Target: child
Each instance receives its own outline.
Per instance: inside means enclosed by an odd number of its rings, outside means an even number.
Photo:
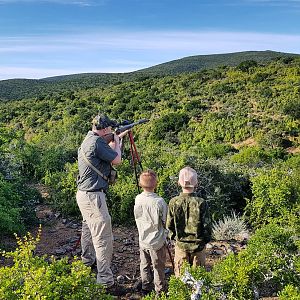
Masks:
[[[145,295],[151,291],[151,286],[153,279],[151,269],[151,262],[153,267],[154,279],[154,284],[155,290],[158,295],[162,292],[166,290],[165,273],[164,273],[166,257],[166,233],[165,226],[167,211],[167,205],[163,199],[157,195],[154,191],[157,185],[157,176],[155,172],[151,170],[146,170],[140,175],[139,184],[142,188],[143,192],[136,196],[134,209],[134,213],[139,235],[140,257],[140,270],[142,282],[142,293]]]
[[[197,179],[197,174],[195,170],[189,167],[186,167],[180,170],[178,183],[182,188],[182,192],[179,196],[175,197],[170,200],[166,226],[169,231],[170,240],[175,240],[175,253],[174,262],[175,268],[174,272],[176,277],[179,277],[183,261],[186,260],[191,266],[205,265],[205,246],[207,242],[209,242],[211,235],[210,218],[206,201],[193,193],[198,182]]]

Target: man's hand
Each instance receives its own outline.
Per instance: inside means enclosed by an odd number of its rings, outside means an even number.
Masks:
[[[118,135],[121,140],[125,135],[127,135],[130,130],[127,130],[123,132]]]
[[[114,133],[113,138],[113,139],[109,144],[110,147],[115,150],[118,148],[120,148],[120,137]]]

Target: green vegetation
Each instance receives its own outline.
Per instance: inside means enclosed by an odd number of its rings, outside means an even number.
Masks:
[[[145,76],[141,73],[123,74],[123,79],[117,75],[111,81],[103,76],[96,86],[91,76],[87,74],[43,80],[46,86],[39,86],[39,93],[28,84],[26,90],[21,87],[20,91],[28,93],[26,97],[15,88],[16,95],[14,101],[1,101],[0,109],[0,233],[10,235],[14,232],[23,232],[28,225],[34,223],[33,212],[34,203],[39,200],[33,190],[28,187],[28,182],[41,182],[49,186],[51,193],[51,203],[65,215],[80,216],[75,200],[77,167],[77,149],[90,127],[91,119],[99,110],[118,120],[137,120],[148,117],[149,122],[133,129],[138,150],[141,156],[143,167],[155,170],[159,177],[158,193],[168,201],[179,192],[176,178],[182,166],[189,165],[197,170],[200,179],[197,193],[209,202],[214,221],[220,222],[233,211],[243,216],[249,228],[255,232],[246,249],[237,255],[231,255],[216,265],[212,272],[207,273],[200,269],[193,270],[195,277],[205,279],[207,290],[206,299],[219,299],[218,293],[224,293],[231,299],[251,299],[255,287],[259,288],[267,282],[271,282],[282,299],[297,299],[299,282],[300,180],[299,132],[300,126],[300,58],[269,52],[262,52],[269,59],[259,60],[249,54],[232,66],[220,66],[214,69],[206,69],[172,75],[173,71],[165,76],[163,71]],[[137,193],[130,157],[129,143],[125,137],[123,163],[118,169],[119,179],[109,190],[108,205],[115,223],[132,223],[134,199]],[[170,282],[170,299],[186,299],[191,292],[173,277]],[[213,288],[217,285],[222,286],[219,292]],[[241,52],[234,57],[244,57]],[[13,82],[0,82],[5,85]]]
[[[202,267],[192,268],[188,267],[184,268],[189,271],[195,280],[202,281],[203,285],[201,289],[202,295],[201,299],[212,300],[222,299],[235,300],[242,300],[255,299],[255,292],[257,297],[261,287],[267,284],[275,286],[276,290],[280,290],[285,287],[280,294],[282,299],[289,299],[288,296],[294,297],[293,299],[299,299],[299,292],[298,287],[300,283],[299,268],[299,255],[296,254],[299,249],[295,243],[292,233],[276,225],[269,225],[257,231],[250,240],[246,249],[237,255],[231,254],[227,256],[224,260],[216,264],[210,272],[205,271]],[[172,276],[170,280],[168,298],[164,295],[158,299],[182,300],[189,299],[193,291],[179,279]],[[154,299],[154,297],[150,296],[146,300]]]
[[[71,98],[73,97],[73,92],[94,87],[98,87],[105,88],[109,86],[119,84],[125,82],[138,81],[142,81],[148,78],[159,77],[184,73],[198,72],[205,69],[211,69],[225,66],[239,66],[241,69],[246,60],[246,66],[254,62],[261,64],[269,63],[269,61],[282,58],[287,63],[295,57],[299,57],[299,54],[294,54],[269,51],[247,51],[244,52],[224,54],[204,55],[192,56],[172,61],[148,68],[129,73],[87,73],[50,77],[39,80],[21,79],[4,80],[0,81],[0,100],[17,100],[27,98],[27,99],[35,97],[40,100],[49,95],[53,97],[63,93]],[[263,80],[266,74],[258,74],[256,80]],[[293,109],[293,106],[288,109]]]
[[[9,267],[0,267],[0,299],[48,299],[59,300],[63,299],[76,300],[87,299],[85,300],[96,299],[106,300],[113,299],[113,297],[106,295],[103,286],[96,284],[95,276],[91,274],[90,268],[85,266],[82,262],[76,259],[71,263],[69,263],[67,257],[57,261],[53,256],[47,261],[46,257],[39,257],[34,255],[34,251],[39,240],[39,235],[35,238],[28,234],[22,239],[18,238],[18,248],[13,252],[3,253],[4,257],[13,259],[13,265]]]

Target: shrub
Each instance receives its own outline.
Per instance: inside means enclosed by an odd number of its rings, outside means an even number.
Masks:
[[[299,300],[300,298],[300,291],[299,287],[296,287],[292,285],[287,285],[279,294],[279,299],[282,300]]]
[[[76,184],[76,180],[78,173],[77,163],[66,163],[64,167],[64,171],[59,171],[51,173],[49,170],[44,177],[44,183],[50,186],[52,190],[51,193],[51,200],[55,207],[65,214],[75,216],[79,215],[79,210],[76,201],[76,192],[77,188]]]
[[[34,208],[36,203],[40,201],[40,196],[36,190],[29,187],[21,180],[11,182],[4,179],[0,172],[0,230],[1,234],[6,235],[12,234],[15,232],[19,233],[23,233],[26,227],[35,224],[37,220],[35,216]]]
[[[242,240],[249,235],[248,234],[248,233],[246,225],[243,219],[236,215],[234,211],[233,211],[230,216],[225,216],[221,219],[213,224],[212,231],[214,240]]]
[[[0,267],[0,299],[52,299],[54,300],[69,299],[79,300],[84,299],[88,300],[93,299],[113,299],[110,295],[105,294],[103,286],[96,284],[95,276],[91,275],[91,270],[80,261],[75,259],[72,263],[68,263],[67,257],[57,261],[53,256],[47,262],[46,257],[40,257],[34,256],[34,251],[39,240],[41,230],[35,239],[29,234],[22,239],[17,237],[18,248],[13,252],[3,253],[4,257],[13,259],[13,265],[9,267]]]
[[[297,210],[299,206],[300,196],[299,171],[296,170],[272,169],[268,171],[262,171],[256,176],[251,179],[252,183],[253,198],[247,201],[247,205],[245,211],[252,225],[257,227],[263,225],[261,224],[275,223],[283,225],[288,225],[292,227],[299,227],[299,218],[297,218],[298,214]]]
[[[297,247],[291,231],[288,231],[276,225],[270,224],[258,230],[257,230],[250,240],[246,249],[235,256],[231,254],[213,268],[212,272],[213,282],[223,286],[224,292],[231,295],[240,300],[245,299],[252,299],[254,295],[255,286],[259,290],[261,286],[267,283],[277,287],[280,290],[289,284],[300,285],[300,280],[299,271],[296,266],[297,258]]]
[[[200,290],[201,295],[201,299],[206,300],[214,300],[227,299],[222,297],[225,296],[218,286],[214,286],[212,283],[212,279],[209,272],[206,272],[205,269],[201,267],[193,268],[185,264],[182,269],[184,274],[185,270],[192,276],[194,280],[199,282],[202,286]],[[182,281],[182,277],[177,279],[175,276],[171,276],[169,283],[168,290],[168,294],[162,294],[159,298],[154,294],[149,295],[142,299],[149,300],[153,299],[158,300],[163,300],[167,299],[174,300],[199,299],[193,295],[194,291],[194,287],[188,284],[186,284]]]
[[[239,153],[233,155],[231,159],[233,162],[243,164],[250,166],[258,166],[264,163],[268,158],[267,154],[259,147],[245,147],[241,149],[240,149]]]
[[[3,234],[10,234],[14,232],[22,232],[25,228],[21,218],[21,197],[14,188],[12,184],[6,181],[0,174],[0,232]]]
[[[257,66],[259,64],[256,61],[252,60],[247,60],[242,62],[237,66],[237,70],[238,69],[244,72],[249,72],[249,70]]]

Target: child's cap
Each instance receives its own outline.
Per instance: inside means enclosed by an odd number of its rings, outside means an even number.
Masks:
[[[139,182],[139,185],[143,188],[155,188],[157,184],[157,177],[156,173],[152,170],[148,170],[143,172],[140,174]]]
[[[193,188],[197,185],[198,181],[197,178],[197,174],[195,170],[189,167],[184,167],[186,168],[181,169],[179,173],[179,178],[178,182],[182,188]]]

